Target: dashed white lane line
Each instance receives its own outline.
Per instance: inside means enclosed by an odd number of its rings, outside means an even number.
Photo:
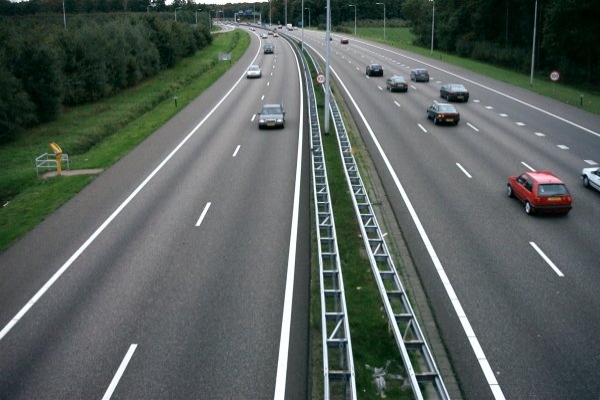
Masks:
[[[211,202],[208,202],[205,206],[200,216],[195,225],[196,227],[200,226],[208,211],[211,205]]]
[[[598,163],[593,160],[584,160],[587,164],[592,165],[598,165]]]
[[[456,164],[461,171],[469,178],[473,178],[472,177],[467,171],[460,163],[456,163]]]
[[[557,267],[546,255],[534,242],[529,242],[530,244],[536,251],[546,262],[555,272],[559,277],[564,277],[564,275]]]
[[[568,146],[564,145],[560,144],[562,145],[557,145],[557,147],[563,150],[568,150],[569,148]]]
[[[544,137],[547,136],[543,133],[539,132],[535,132],[535,135],[540,137]]]
[[[418,125],[421,130],[426,133],[428,131],[419,123]]]
[[[479,132],[479,129],[472,125],[473,124],[467,123],[468,126],[477,132]]]
[[[525,123],[521,122],[515,122],[516,125],[521,126],[525,126]]]
[[[237,145],[237,146],[232,156],[232,157],[236,157],[236,156],[240,149],[241,145]]]
[[[110,399],[120,380],[137,347],[137,344],[132,344],[128,350],[118,369],[102,399],[102,400],[106,400]]]
[[[521,164],[525,166],[525,167],[531,171],[535,172],[535,169],[530,166],[526,163],[525,162],[521,162]]]
[[[396,101],[394,101],[394,103],[397,107],[401,107],[401,105]]]

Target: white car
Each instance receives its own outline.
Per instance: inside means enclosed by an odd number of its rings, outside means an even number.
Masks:
[[[250,66],[249,66],[246,72],[246,77],[249,78],[261,78],[262,74],[261,68],[257,65],[252,65]]]
[[[584,168],[582,171],[582,179],[584,187],[590,187],[600,191],[600,167],[592,167],[590,168]]]
[[[261,36],[261,38],[266,39],[268,38],[268,34],[266,33],[262,33]]]

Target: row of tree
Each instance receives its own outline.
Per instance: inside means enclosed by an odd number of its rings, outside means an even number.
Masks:
[[[179,59],[193,54],[210,43],[212,39],[207,24],[192,25],[174,21],[170,15],[167,19],[160,15],[116,15],[102,14],[93,16],[69,18],[69,29],[65,29],[62,19],[53,22],[51,17],[0,18],[0,142],[10,140],[24,128],[56,119],[64,106],[71,106],[94,101],[136,84],[166,68],[172,67]]]

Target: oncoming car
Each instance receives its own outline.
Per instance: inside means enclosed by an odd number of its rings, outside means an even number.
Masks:
[[[455,100],[456,101],[461,101],[468,102],[469,97],[469,93],[465,86],[461,84],[444,84],[440,89],[440,97],[444,98],[449,101]]]
[[[284,128],[285,122],[285,110],[281,104],[265,104],[259,113],[258,124],[259,129],[268,128]]]
[[[440,123],[445,123],[455,125],[459,124],[460,118],[460,114],[453,105],[446,103],[442,103],[435,101],[427,108],[427,118],[433,121],[434,125],[438,125]]]
[[[588,188],[593,188],[600,191],[600,167],[592,167],[590,168],[584,168],[581,173],[583,185]]]
[[[389,77],[386,81],[386,88],[392,92],[394,91],[407,92],[408,90],[408,85],[406,81],[403,77],[399,76],[391,76],[393,77]]]
[[[380,64],[374,63],[372,63],[366,66],[366,75],[369,76],[383,76],[383,68]]]
[[[347,38],[341,38],[340,40],[340,44],[347,44],[349,43],[349,39]]]
[[[253,65],[249,66],[246,72],[246,77],[249,78],[261,78],[262,74],[262,72],[261,68],[257,65]]]
[[[557,213],[566,214],[572,209],[572,198],[568,190],[565,185],[556,175],[549,171],[536,171],[532,172],[525,172],[519,175],[513,175],[509,176],[506,190],[508,197],[515,197],[523,203],[525,212],[529,215],[538,212]]]

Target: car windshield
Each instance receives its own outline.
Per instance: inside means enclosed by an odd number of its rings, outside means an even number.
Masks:
[[[263,109],[262,114],[270,115],[275,114],[281,114],[282,112],[280,108],[278,107],[266,107],[264,108]]]
[[[466,88],[462,85],[451,85],[450,89],[454,91],[466,91]]]
[[[543,196],[553,196],[568,195],[569,193],[565,185],[563,184],[542,184],[538,186],[538,195]]]
[[[396,83],[400,83],[404,82],[404,79],[399,77],[394,77],[396,78],[391,78],[392,81]]]
[[[371,68],[375,69],[379,69],[380,67],[380,65],[378,64],[371,64]]]
[[[260,68],[257,66],[251,66],[247,69],[250,71],[258,71]]]
[[[416,72],[418,75],[422,75],[427,73],[427,71],[425,70],[416,70]]]
[[[438,106],[440,107],[438,108],[439,112],[450,113],[455,113],[456,111],[456,110],[453,106],[449,105],[445,105],[443,104]]]

